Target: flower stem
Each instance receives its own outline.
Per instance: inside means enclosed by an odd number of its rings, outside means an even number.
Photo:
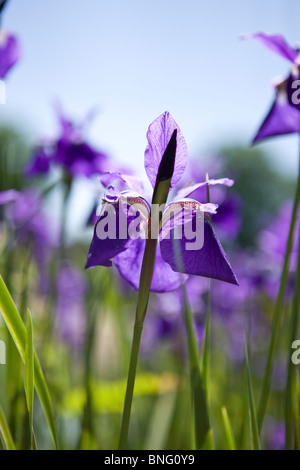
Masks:
[[[131,412],[132,402],[135,380],[138,357],[141,337],[143,328],[143,323],[138,323],[136,319],[134,327],[133,339],[132,344],[130,360],[127,382],[126,392],[124,405],[122,423],[119,444],[119,450],[123,450],[126,449],[128,433]]]
[[[300,166],[299,169],[299,173],[293,207],[292,215],[289,232],[283,265],[281,274],[280,285],[275,304],[274,309],[270,341],[269,345],[266,368],[259,402],[257,419],[259,431],[261,429],[268,402],[271,380],[271,376],[273,368],[275,348],[279,331],[284,299],[285,289],[288,277],[290,257],[293,245],[294,234],[297,217],[297,212],[300,199]]]
[[[286,449],[290,450],[293,449],[293,434],[294,424],[295,408],[297,408],[298,397],[297,394],[293,393],[296,385],[296,375],[297,371],[296,367],[291,360],[289,349],[288,360],[288,372],[286,388],[285,415],[285,425],[286,437],[285,441]],[[299,239],[298,248],[298,254],[297,267],[292,308],[290,329],[289,342],[290,346],[296,337],[299,321],[300,305],[300,241]]]
[[[140,343],[143,329],[144,321],[147,309],[152,278],[154,270],[157,244],[158,239],[159,227],[151,223],[151,217],[148,218],[148,238],[146,239],[145,248],[141,270],[135,322],[133,336],[130,360],[125,398],[119,444],[119,450],[126,450],[131,411],[135,380]],[[154,204],[165,204],[170,186],[170,179],[158,183],[155,187],[152,200],[152,208]]]

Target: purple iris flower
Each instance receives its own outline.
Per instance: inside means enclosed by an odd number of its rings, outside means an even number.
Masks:
[[[300,102],[298,89],[300,85],[299,78],[300,52],[298,48],[292,48],[281,35],[276,34],[274,35],[260,32],[252,35],[244,35],[243,38],[252,38],[260,42],[264,45],[290,62],[292,66],[289,76],[284,79],[278,80],[274,83],[276,96],[268,113],[253,140],[253,143],[269,137],[300,132],[300,117],[299,110]]]
[[[151,286],[151,291],[162,292],[175,290],[184,282],[190,274],[213,278],[236,284],[237,280],[224,251],[206,215],[216,213],[217,206],[211,203],[203,204],[193,198],[193,193],[208,183],[204,182],[181,190],[170,204],[165,207],[160,220],[159,233],[154,271]],[[138,290],[140,275],[149,223],[153,217],[152,207],[141,192],[141,184],[135,179],[128,179],[117,173],[110,173],[101,179],[106,188],[106,193],[102,202],[101,211],[95,226],[86,264],[86,269],[97,265],[112,266],[112,259],[123,277]],[[166,178],[171,180],[171,189],[180,180],[187,163],[187,150],[184,138],[178,126],[169,113],[165,112],[150,124],[147,134],[148,144],[145,153],[145,170],[154,189],[163,175],[167,174]],[[192,240],[187,236],[185,229],[188,223],[197,228],[197,217],[203,216],[203,245],[201,249],[189,249],[187,243]],[[103,232],[104,227],[108,229],[110,224],[115,228],[114,237],[106,236]],[[211,180],[209,184],[233,184],[232,180],[225,178],[221,180]],[[135,225],[140,236],[129,236],[131,225]],[[168,156],[173,153],[168,153],[170,148],[174,149],[173,158]],[[139,208],[138,213],[131,210],[133,206]],[[177,230],[181,232],[181,237],[177,238]],[[198,233],[196,229],[194,240]]]
[[[17,38],[12,34],[6,32],[0,29],[0,79],[4,79],[9,71],[15,64],[19,60],[20,56],[20,47]]]
[[[62,167],[71,177],[82,176],[90,177],[95,174],[103,173],[109,169],[114,171],[115,167],[107,155],[97,150],[85,141],[84,133],[86,125],[90,119],[90,114],[81,124],[76,124],[66,117],[60,107],[56,107],[56,111],[60,128],[60,134],[57,140],[43,144],[42,143],[36,148],[30,161],[25,169],[25,174],[29,177],[48,172],[52,164]]]
[[[42,291],[46,290],[48,286],[46,268],[51,256],[53,248],[56,246],[56,235],[50,231],[49,221],[43,211],[41,199],[38,193],[31,189],[21,192],[11,189],[0,193],[0,205],[5,206],[5,219],[14,236],[11,242],[16,245],[30,247],[33,256],[39,269],[40,279],[40,287]]]
[[[50,145],[49,147],[45,144],[41,144],[35,149],[31,159],[26,166],[25,171],[25,175],[28,177],[32,177],[38,174],[46,174],[50,171],[50,167],[52,155],[52,149]]]

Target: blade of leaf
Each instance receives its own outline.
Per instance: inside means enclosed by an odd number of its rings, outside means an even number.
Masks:
[[[245,345],[245,356],[247,373],[248,387],[249,404],[250,412],[251,433],[252,441],[252,445],[254,450],[261,450],[260,438],[259,435],[257,417],[254,397],[253,392],[252,380],[249,361],[248,350],[247,345]]]
[[[18,311],[8,290],[1,275],[0,276],[0,309],[5,322],[18,350],[23,362],[25,362],[26,329]],[[55,422],[53,412],[52,405],[49,392],[39,361],[35,352],[34,353],[34,384],[46,417],[53,440],[55,448],[57,449],[58,445]]]
[[[206,389],[208,393],[209,364],[209,360],[210,340],[210,281],[209,284],[207,300],[207,305],[205,325],[204,344],[202,353],[201,364],[201,371]]]
[[[3,411],[1,405],[0,407],[0,432],[3,440],[4,446],[5,446],[7,450],[16,450],[16,448],[14,442],[12,438],[11,433],[9,428]]]
[[[33,430],[33,412],[34,390],[34,358],[33,337],[33,333],[32,320],[31,315],[29,310],[27,310],[26,338],[25,353],[25,370],[24,383],[26,398],[27,407],[29,415],[30,437],[30,441],[32,444]]]
[[[183,284],[184,310],[184,314],[189,354],[189,361],[191,385],[191,389],[194,412],[195,438],[195,442],[197,450],[204,449],[213,449],[213,438],[210,419],[209,409],[207,399],[207,393],[202,375],[199,355],[197,341],[192,318],[192,313],[189,305],[185,288]]]
[[[142,447],[146,450],[156,449],[157,450],[164,450],[167,436],[171,423],[177,396],[177,390],[157,397],[152,414],[144,446]]]
[[[230,421],[227,411],[226,407],[224,405],[221,410],[222,414],[223,422],[229,450],[236,450],[236,446],[235,439],[233,433],[232,427]]]

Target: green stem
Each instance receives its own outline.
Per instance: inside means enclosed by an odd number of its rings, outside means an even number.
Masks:
[[[159,225],[151,224],[151,215],[148,220],[148,228],[142,265],[139,287],[135,321],[131,352],[126,391],[123,412],[121,430],[119,444],[119,450],[126,450],[131,412],[135,380],[139,350],[145,316],[146,315],[152,278],[154,270],[157,244],[159,229]],[[170,179],[157,183],[154,189],[152,201],[152,209],[154,205],[164,205],[167,199],[171,181]]]
[[[281,274],[280,285],[274,308],[270,342],[269,344],[266,368],[259,402],[257,419],[259,431],[261,429],[267,406],[269,396],[271,380],[271,376],[273,368],[275,348],[279,331],[283,306],[285,289],[288,277],[290,257],[293,244],[294,233],[297,216],[297,212],[300,199],[300,172],[297,181],[297,186],[294,200],[293,209],[289,232],[284,261]]]
[[[157,240],[149,238],[146,242],[141,272],[140,285],[139,289],[133,337],[127,383],[123,413],[119,445],[119,450],[123,450],[126,448],[127,442],[132,403],[135,380],[140,343],[143,329],[144,319],[146,314],[150,291],[151,282],[154,269]],[[151,222],[149,218],[149,227]]]
[[[290,357],[290,351],[289,349],[288,359],[288,372],[286,390],[285,415],[286,443],[286,449],[293,449],[294,445],[293,444],[294,420],[293,418],[295,405],[294,400],[298,401],[298,396],[294,397],[294,393],[297,370]],[[292,309],[289,343],[290,346],[297,335],[300,300],[300,239],[299,241],[298,252],[297,269],[295,282],[294,295]]]
[[[119,444],[119,450],[125,450],[127,445],[128,432],[131,412],[132,402],[135,380],[137,365],[140,343],[143,327],[143,323],[138,323],[136,320],[134,327],[133,339],[132,344],[131,353],[128,376],[127,381],[127,385],[124,405],[122,423]]]
[[[254,398],[252,380],[252,376],[250,368],[248,349],[247,343],[245,343],[245,358],[247,373],[248,390],[249,402],[250,422],[251,436],[252,446],[253,450],[261,450],[261,446],[259,434],[259,430],[257,420],[257,416],[255,403]]]
[[[188,346],[189,358],[191,369],[195,368],[200,370],[200,361],[199,357],[198,344],[194,327],[192,317],[192,313],[188,301],[185,287],[183,284],[182,288],[183,292],[184,304],[184,316],[185,324],[188,340]]]

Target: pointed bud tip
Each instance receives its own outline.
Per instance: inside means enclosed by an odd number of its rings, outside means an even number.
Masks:
[[[172,178],[174,171],[175,161],[177,142],[177,129],[174,130],[165,150],[161,161],[159,167],[156,180],[157,183],[161,181],[167,180]]]

